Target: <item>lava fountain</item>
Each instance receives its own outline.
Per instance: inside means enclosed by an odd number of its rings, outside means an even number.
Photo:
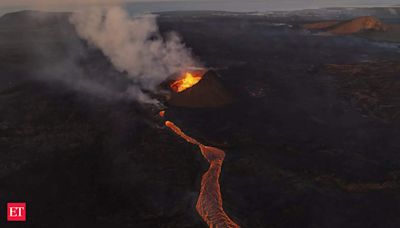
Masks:
[[[170,85],[171,89],[176,92],[181,92],[193,86],[198,83],[201,79],[202,78],[201,75],[197,74],[194,72],[186,72],[183,77],[177,80]]]
[[[201,182],[201,187],[196,207],[198,213],[209,226],[211,228],[239,228],[239,226],[229,218],[223,208],[222,199],[220,188],[219,179],[225,154],[223,150],[213,147],[204,145],[200,143],[195,139],[187,135],[171,121],[166,121],[165,125],[183,139],[192,144],[199,146],[201,152],[203,156],[210,164],[209,169],[203,174]],[[165,111],[161,111],[160,116],[164,117]]]

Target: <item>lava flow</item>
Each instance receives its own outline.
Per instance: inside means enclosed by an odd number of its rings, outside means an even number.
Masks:
[[[220,188],[219,179],[223,162],[225,155],[224,151],[217,148],[203,145],[196,140],[187,135],[171,121],[166,121],[165,125],[188,142],[199,146],[201,152],[203,156],[210,164],[209,169],[204,173],[202,177],[200,193],[198,199],[196,206],[197,211],[210,228],[238,228],[239,226],[231,220],[224,210],[222,204],[222,198]]]
[[[198,75],[195,75],[193,71],[193,73],[189,72],[186,72],[184,76],[180,79],[174,82],[170,85],[171,89],[175,91],[176,92],[181,92],[193,86],[198,83],[201,79],[202,77]]]

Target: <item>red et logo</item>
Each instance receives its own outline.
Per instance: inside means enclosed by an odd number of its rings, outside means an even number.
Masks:
[[[7,221],[26,221],[26,205],[25,201],[24,203],[19,202],[21,203],[7,203]]]

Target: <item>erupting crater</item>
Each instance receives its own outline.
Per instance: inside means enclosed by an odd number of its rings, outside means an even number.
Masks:
[[[188,108],[202,108],[219,107],[233,103],[233,98],[231,94],[225,87],[219,78],[216,72],[212,70],[200,69],[202,70],[192,70],[187,72],[183,74],[183,76],[169,84],[169,87],[171,91],[170,95],[167,101],[169,105]]]
[[[186,72],[183,77],[177,80],[170,85],[171,89],[176,92],[181,92],[193,86],[199,82],[202,78],[202,76],[200,73],[190,72]]]
[[[195,139],[187,135],[171,121],[166,121],[165,125],[183,139],[192,144],[199,146],[201,152],[203,156],[210,164],[209,169],[203,174],[201,182],[201,187],[196,207],[197,211],[204,221],[208,224],[210,228],[240,228],[226,213],[223,208],[222,198],[220,188],[219,179],[225,154],[223,150],[213,147],[204,145],[200,143]],[[160,116],[164,117],[165,111],[161,111]]]

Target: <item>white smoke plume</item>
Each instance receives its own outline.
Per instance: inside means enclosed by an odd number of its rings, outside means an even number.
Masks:
[[[171,33],[165,38],[161,37],[154,15],[144,15],[132,18],[120,7],[106,8],[95,8],[75,13],[71,16],[70,21],[74,24],[79,35],[93,45],[101,50],[110,60],[116,69],[127,74],[135,86],[135,88],[129,88],[127,92],[133,99],[142,100],[146,100],[145,96],[140,89],[153,90],[168,77],[181,71],[188,67],[198,65],[192,56],[190,50],[185,47],[181,40],[175,33]]]

